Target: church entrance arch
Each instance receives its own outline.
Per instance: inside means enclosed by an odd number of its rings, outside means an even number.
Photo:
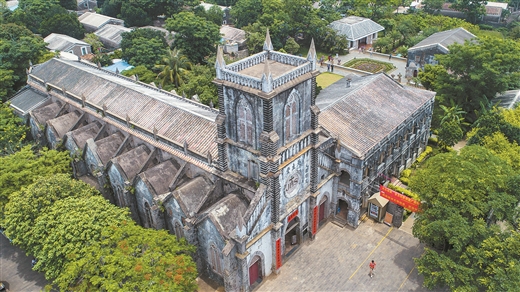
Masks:
[[[349,207],[347,202],[345,200],[341,199],[339,199],[338,204],[337,213],[336,211],[336,216],[346,221],[347,221],[348,217],[348,211]]]
[[[261,282],[263,278],[262,273],[263,270],[262,265],[262,261],[260,257],[261,256],[256,255],[251,261],[251,262],[249,266],[249,274],[250,286],[255,286]]]
[[[290,221],[287,226],[284,239],[285,239],[285,249],[284,256],[288,256],[290,255],[299,247],[301,240],[300,220],[299,217],[296,217]]]

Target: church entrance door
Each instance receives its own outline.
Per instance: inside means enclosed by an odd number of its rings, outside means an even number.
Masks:
[[[319,219],[318,221],[320,225],[324,222],[325,216],[326,207],[327,199],[325,196],[324,198],[320,204],[319,209]]]
[[[254,285],[257,281],[261,281],[260,272],[260,258],[257,257],[253,264],[249,267],[249,274],[250,282],[250,286]]]
[[[339,200],[338,208],[336,216],[346,221],[347,221],[348,215],[348,204],[343,200]]]
[[[299,224],[299,218],[297,217],[292,220],[292,221],[288,223],[288,226],[285,233],[285,251],[284,256],[288,256],[295,250],[296,250],[300,243]]]

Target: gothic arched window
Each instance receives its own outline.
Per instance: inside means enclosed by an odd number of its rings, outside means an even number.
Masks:
[[[237,106],[237,117],[238,115],[237,124],[237,131],[238,141],[242,142],[248,145],[253,145],[253,132],[254,134],[253,125],[253,117],[252,110],[249,104],[246,100],[242,98],[239,102]]]
[[[284,117],[285,115],[285,143],[289,142],[295,138],[299,133],[299,101],[297,93],[293,92],[289,97],[287,102],[285,106]]]
[[[145,227],[150,228],[154,227],[153,226],[153,222],[150,205],[148,204],[150,203],[146,202],[144,204],[145,214],[145,218],[146,222],[145,223]]]
[[[210,250],[210,261],[213,271],[217,273],[217,274],[221,274],[222,272],[221,263],[220,254],[217,250],[217,248],[213,245],[211,245]]]

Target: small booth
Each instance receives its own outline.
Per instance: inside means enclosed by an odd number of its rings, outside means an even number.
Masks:
[[[389,200],[385,198],[383,198],[380,194],[380,192],[377,192],[368,199],[369,217],[379,222],[382,222],[385,216],[386,210]]]

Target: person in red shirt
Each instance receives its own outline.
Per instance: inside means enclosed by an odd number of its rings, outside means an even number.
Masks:
[[[370,270],[370,274],[369,272],[370,277],[373,277],[373,273],[374,275],[373,271],[375,268],[376,264],[374,260],[372,260],[369,264]]]

